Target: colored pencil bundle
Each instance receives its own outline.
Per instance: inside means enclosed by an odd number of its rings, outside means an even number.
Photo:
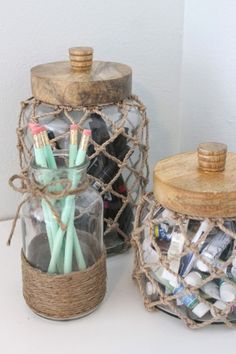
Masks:
[[[51,256],[48,268],[48,273],[70,273],[73,269],[73,254],[77,263],[78,269],[82,270],[86,269],[86,264],[78,237],[74,226],[75,208],[75,195],[69,195],[60,199],[61,213],[60,218],[63,225],[67,225],[65,229],[58,224],[54,215],[46,200],[42,199],[41,204],[43,212],[48,240]],[[71,190],[76,189],[81,179],[81,175],[72,168],[83,164],[85,160],[87,148],[91,131],[84,129],[81,138],[79,148],[78,147],[78,125],[72,124],[70,128],[70,139],[69,158],[68,175],[67,177],[71,184]],[[48,137],[46,129],[38,124],[30,122],[29,126],[33,135],[35,159],[36,163],[39,167],[55,170],[58,169]],[[42,185],[46,185],[50,183],[48,174],[42,174],[38,180]],[[63,188],[59,184],[54,187],[58,192]],[[55,206],[56,201],[51,201],[52,208]]]

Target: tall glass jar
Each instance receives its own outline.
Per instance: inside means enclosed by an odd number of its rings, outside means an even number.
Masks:
[[[21,218],[23,241],[22,257],[23,265],[23,291],[26,302],[35,312],[45,317],[57,319],[65,319],[83,316],[95,309],[105,294],[106,280],[105,259],[103,241],[103,200],[97,191],[87,184],[87,172],[88,160],[83,164],[79,166],[68,168],[68,154],[61,152],[55,155],[57,169],[50,169],[38,167],[33,159],[31,163],[31,170],[33,185],[37,190],[39,196],[30,197],[21,210]],[[37,292],[44,294],[48,291],[48,282],[50,282],[49,298],[53,300],[53,306],[47,304],[48,298],[43,295],[40,297]],[[99,273],[102,281],[98,284],[97,273]],[[41,289],[35,289],[41,281]],[[58,298],[58,286],[62,287]],[[55,279],[55,287],[52,285]]]
[[[34,121],[44,126],[47,130],[51,144],[55,150],[68,149],[70,125],[74,123],[78,124],[80,130],[89,128],[92,133],[88,149],[90,163],[87,170],[91,183],[103,198],[104,218],[104,241],[108,255],[122,252],[129,247],[135,212],[139,197],[143,194],[148,181],[148,167],[147,163],[148,151],[148,120],[146,114],[146,108],[137,96],[132,95],[132,69],[125,64],[93,60],[93,48],[70,48],[70,61],[42,64],[31,69],[32,97],[22,103],[18,130],[20,163],[22,169],[26,168],[33,151],[32,137],[29,133],[28,125],[29,121]]]

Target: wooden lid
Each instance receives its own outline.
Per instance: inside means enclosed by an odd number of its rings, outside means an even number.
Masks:
[[[160,161],[154,168],[154,181],[153,185],[155,198],[165,207],[180,213],[192,216],[207,217],[236,217],[236,153],[227,153],[227,145],[216,143],[199,144],[198,152],[183,153]]]
[[[32,93],[34,97],[43,102],[55,105],[62,105],[75,107],[82,106],[90,106],[118,102],[131,95],[132,77],[132,70],[128,65],[113,62],[93,61],[93,49],[89,47],[75,47],[69,49],[69,53],[70,61],[57,62],[44,64],[31,68],[31,77]]]

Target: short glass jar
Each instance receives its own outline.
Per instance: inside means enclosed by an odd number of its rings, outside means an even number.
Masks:
[[[103,201],[98,192],[88,184],[86,171],[88,164],[88,159],[81,165],[68,169],[68,156],[64,151],[54,154],[58,169],[51,169],[38,167],[33,159],[31,163],[32,195],[23,206],[21,213],[21,217],[23,241],[22,259],[23,265],[23,290],[26,301],[33,311],[45,317],[57,319],[66,319],[80,317],[94,310],[104,297],[106,285],[106,277],[105,258],[103,242]],[[52,303],[48,305],[47,291]],[[58,296],[58,286],[60,286],[60,296]],[[99,284],[97,277],[99,273],[100,279]],[[41,301],[36,301],[37,297]]]
[[[197,151],[179,154],[159,161],[153,171],[153,193],[145,194],[140,200],[135,218],[132,244],[135,251],[135,266],[133,275],[138,284],[146,306],[149,310],[158,308],[183,320],[189,328],[201,328],[213,323],[224,323],[229,327],[236,328],[236,204],[235,200],[236,190],[236,172],[235,167],[236,153],[228,152],[225,144],[213,142],[199,144]]]

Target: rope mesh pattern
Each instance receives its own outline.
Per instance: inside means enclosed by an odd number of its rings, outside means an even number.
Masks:
[[[231,245],[235,248],[236,240],[236,233],[224,226],[226,220],[222,219],[206,219],[174,213],[173,212],[175,223],[179,227],[182,235],[184,235],[184,245],[183,250],[179,256],[171,259],[174,260],[180,260],[184,256],[192,252],[197,260],[202,261],[208,268],[207,277],[202,279],[200,286],[191,286],[179,273],[173,271],[170,266],[170,259],[167,254],[168,248],[164,247],[162,242],[157,240],[155,233],[155,227],[164,222],[170,222],[167,218],[162,218],[161,213],[157,216],[159,211],[163,210],[162,206],[156,202],[152,193],[149,193],[144,195],[140,201],[135,218],[132,242],[135,252],[135,257],[133,277],[137,282],[141,293],[144,299],[144,305],[150,311],[160,309],[175,315],[184,321],[187,326],[192,329],[204,327],[213,323],[224,323],[230,328],[236,327],[236,300],[229,302],[224,302],[224,309],[220,309],[213,304],[217,302],[211,298],[206,296],[201,289],[203,285],[213,281],[223,280],[235,287],[235,282],[227,276],[224,271],[232,262],[235,257],[235,253],[226,258],[222,267],[214,266],[204,258],[199,251],[202,245],[214,230],[221,230],[231,237]],[[189,308],[180,303],[183,292],[173,294],[173,292],[168,293],[167,287],[160,283],[154,275],[155,271],[158,267],[162,267],[176,278],[178,283],[183,285],[185,295],[195,296],[198,302],[205,304],[209,307],[209,311],[202,318],[198,318]],[[185,226],[190,220],[201,225],[201,221],[206,221],[208,226],[196,243],[191,242],[193,236]],[[156,256],[151,258],[151,262],[145,258],[145,253],[143,245],[144,240],[150,247]],[[147,296],[147,282],[152,288],[152,293]],[[236,217],[228,219],[226,221],[236,221]]]
[[[108,138],[101,143],[97,142],[92,135],[90,147],[89,159],[95,162],[97,157],[101,157],[106,160],[106,165],[108,165],[110,160],[114,167],[109,180],[105,182],[94,173],[88,173],[91,184],[97,183],[100,194],[104,200],[104,237],[107,248],[108,247],[110,235],[115,233],[122,241],[124,250],[129,247],[134,213],[134,209],[137,205],[138,197],[143,194],[148,181],[149,172],[147,163],[148,151],[148,119],[146,115],[146,109],[137,96],[133,96],[115,104],[90,107],[82,107],[74,108],[62,106],[54,106],[40,102],[33,97],[23,102],[22,101],[17,131],[19,156],[20,166],[22,170],[28,169],[30,160],[32,156],[32,142],[28,133],[28,124],[30,120],[46,126],[50,131],[53,126],[56,132],[50,141],[54,149],[68,149],[70,124],[78,123],[80,133],[85,128],[91,127],[90,124],[95,118],[99,120],[100,124],[104,124],[108,132]],[[124,154],[120,157],[113,153],[109,147],[119,139],[125,141],[127,148]],[[106,211],[105,206],[107,197],[116,201],[116,208],[112,215],[107,211],[112,209],[108,203],[108,208]],[[124,189],[120,190],[116,186],[123,183]]]

